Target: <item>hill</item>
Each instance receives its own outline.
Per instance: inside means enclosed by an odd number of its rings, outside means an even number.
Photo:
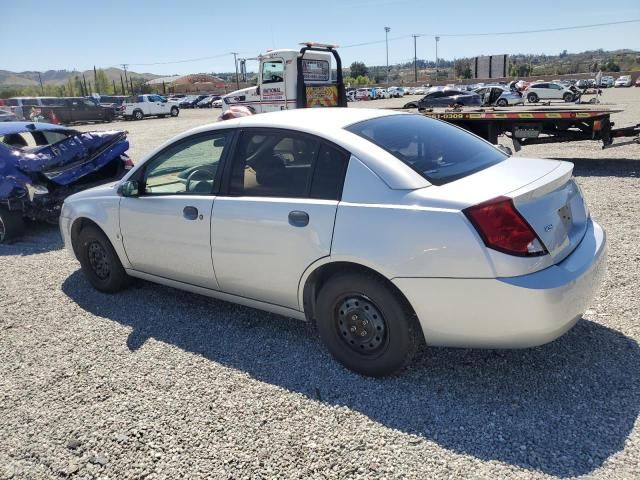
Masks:
[[[0,70],[0,87],[18,87],[39,86],[38,71],[33,71],[15,72],[4,70]],[[81,77],[84,73],[85,79],[93,81],[94,70],[79,71],[57,70],[48,70],[40,73],[42,80],[44,86],[48,85],[57,86],[66,84],[70,79],[73,80],[76,76]],[[115,81],[120,83],[120,76],[124,76],[124,70],[116,68],[102,69],[110,82]],[[162,76],[150,73],[142,73],[127,71],[128,78],[139,79],[143,78],[149,80]]]

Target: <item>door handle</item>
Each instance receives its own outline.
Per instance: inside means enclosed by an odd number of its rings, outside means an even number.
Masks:
[[[307,212],[295,210],[289,213],[288,218],[289,224],[296,227],[304,227],[308,225],[309,221],[309,216]]]
[[[196,207],[190,206],[186,206],[183,210],[183,217],[188,220],[196,220],[198,217],[198,210]]]

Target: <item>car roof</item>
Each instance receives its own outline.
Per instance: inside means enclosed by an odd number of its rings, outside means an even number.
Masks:
[[[7,135],[26,132],[41,131],[63,131],[74,132],[76,131],[56,124],[27,122],[21,121],[17,121],[13,122],[0,122],[0,135]]]

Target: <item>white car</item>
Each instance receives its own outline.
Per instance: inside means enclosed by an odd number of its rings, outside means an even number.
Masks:
[[[381,88],[376,88],[376,98],[379,99],[387,99],[391,98],[391,94],[385,89]]]
[[[215,108],[222,108],[223,104],[223,100],[221,99],[217,99],[212,102],[212,107]]]
[[[614,87],[630,87],[632,84],[631,76],[629,75],[625,75],[619,77],[615,80]]]
[[[387,90],[390,94],[392,97],[397,98],[404,97],[405,93],[403,89],[400,87],[391,86]]]
[[[369,88],[360,88],[356,90],[355,96],[356,100],[369,100],[371,96],[371,93]]]
[[[406,365],[421,344],[458,347],[527,347],[549,342],[570,329],[587,309],[605,274],[606,236],[602,228],[591,219],[581,192],[572,178],[572,163],[554,160],[512,158],[482,139],[452,125],[422,116],[380,109],[318,108],[275,112],[224,121],[190,130],[154,150],[119,182],[83,191],[65,199],[59,223],[66,247],[75,254],[89,283],[102,292],[114,293],[128,286],[134,277],[316,323],[321,338],[338,361],[360,374],[379,376],[394,373]]]
[[[553,99],[564,100],[566,103],[575,100],[575,94],[570,89],[559,83],[541,81],[530,84],[526,89],[524,94],[528,102],[535,103],[541,100],[549,100]]]

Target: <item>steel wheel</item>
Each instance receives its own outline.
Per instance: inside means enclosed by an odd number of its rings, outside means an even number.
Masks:
[[[497,106],[504,107],[505,107],[509,104],[508,103],[506,99],[499,99],[497,102]]]
[[[141,111],[136,111],[134,114],[134,118],[137,120],[142,120],[144,115],[143,114]]]
[[[94,241],[88,245],[88,257],[90,265],[94,273],[99,279],[104,280],[108,278],[111,272],[111,268],[107,253],[101,243]]]
[[[383,315],[371,300],[362,295],[356,294],[350,294],[337,303],[334,316],[335,326],[341,339],[349,349],[361,355],[375,355],[385,346],[387,338],[387,326]]]

